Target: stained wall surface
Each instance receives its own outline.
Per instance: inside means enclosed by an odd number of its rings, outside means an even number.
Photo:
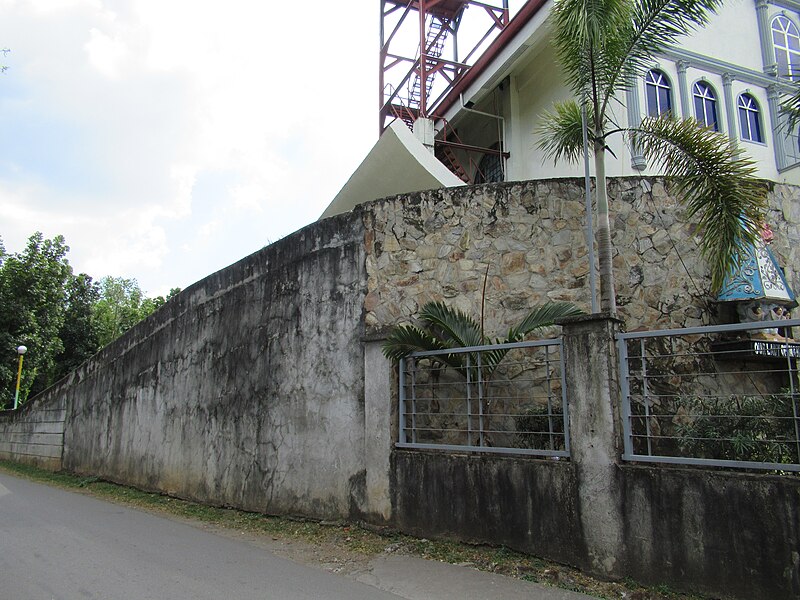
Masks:
[[[305,229],[197,283],[79,369],[76,382],[67,391],[67,428],[65,433],[64,468],[201,501],[273,513],[311,515],[322,518],[357,514],[363,503],[363,406],[362,309],[365,284],[360,219],[348,215]]]
[[[23,405],[16,411],[0,411],[0,459],[12,460],[50,470],[60,470],[62,465],[63,440],[66,409],[63,390],[59,393],[54,393],[34,404]],[[62,385],[69,385],[67,380]]]

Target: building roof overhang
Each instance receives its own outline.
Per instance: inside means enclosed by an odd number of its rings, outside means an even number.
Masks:
[[[352,210],[356,205],[384,197],[436,188],[465,185],[462,181],[447,169],[414,135],[402,121],[396,119],[384,132],[359,166],[324,212],[320,218],[325,218]]]
[[[539,32],[549,13],[549,6],[552,0],[529,0],[522,7],[464,76],[454,84],[453,88],[434,109],[437,118],[444,118],[449,121],[462,109],[462,100],[466,102],[479,100],[481,90],[490,90],[506,77],[516,64],[524,59],[527,52],[532,46],[534,36]]]

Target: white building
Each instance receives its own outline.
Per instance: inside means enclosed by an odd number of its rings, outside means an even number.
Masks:
[[[359,203],[394,194],[472,183],[583,176],[583,164],[555,163],[538,149],[537,129],[541,115],[557,101],[569,98],[572,92],[565,86],[551,42],[549,17],[553,1],[528,0],[474,63],[456,78],[428,111],[431,120],[417,120],[413,136],[404,122],[398,119],[390,126],[322,216],[328,216],[349,210]],[[789,0],[729,0],[706,27],[685,38],[654,61],[651,68],[617,105],[613,117],[622,126],[634,126],[645,116],[668,110],[681,117],[692,117],[728,135],[757,162],[759,176],[775,182],[800,184],[800,138],[797,131],[788,131],[780,111],[780,97],[791,89],[792,80],[800,80],[800,2]],[[608,176],[658,174],[628,147],[622,136],[609,138],[609,146],[617,158],[609,157]],[[415,5],[420,1],[381,0],[383,6]],[[470,3],[445,0],[451,6]]]

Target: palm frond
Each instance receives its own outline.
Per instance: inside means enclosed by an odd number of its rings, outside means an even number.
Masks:
[[[787,117],[786,126],[787,130],[793,130],[800,122],[800,85],[796,84],[794,93],[784,99],[781,105],[781,113]]]
[[[705,26],[722,4],[722,0],[636,0],[630,3],[631,8],[630,19],[619,31],[613,32],[613,38],[607,45],[606,55],[607,78],[604,82],[607,94],[605,103],[619,90],[633,85],[636,76],[640,75],[652,66],[653,57],[682,37],[697,29]]]
[[[441,350],[487,345],[491,342],[481,331],[474,319],[457,309],[451,308],[441,302],[429,302],[420,310],[420,319],[425,324],[424,328],[411,325],[395,326],[381,348],[385,356],[393,360],[404,358],[416,351]],[[506,347],[492,350],[437,354],[429,359],[451,367],[468,380],[475,381],[481,375],[484,381],[489,380],[497,367],[509,351]],[[581,310],[568,302],[548,302],[532,310],[519,325],[510,329],[507,338],[494,340],[496,344],[520,341],[533,330],[552,325],[557,318],[582,314]]]
[[[636,77],[652,66],[653,57],[675,42],[678,38],[704,26],[721,5],[723,0],[560,0],[554,5],[553,12],[555,25],[554,44],[569,86],[577,95],[588,94],[595,106],[599,117],[604,116],[609,102],[620,91],[634,84]]]
[[[570,302],[548,302],[535,308],[515,327],[510,329],[505,342],[515,342],[520,341],[528,334],[535,330],[554,325],[556,319],[584,314],[582,310]]]
[[[581,157],[583,150],[582,115],[581,107],[573,100],[554,104],[554,112],[546,112],[540,117],[541,121],[535,133],[540,137],[538,147],[548,155],[552,156],[556,163],[563,158],[571,162],[576,162]]]
[[[593,97],[592,86],[597,80],[597,74],[603,67],[603,53],[609,34],[619,30],[629,21],[630,6],[628,0],[560,0],[553,6],[554,32],[554,43],[559,60],[564,68],[568,85],[577,93],[587,93]]]
[[[407,356],[415,351],[438,350],[445,349],[444,344],[425,330],[413,325],[401,325],[393,328],[389,335],[382,345],[382,351],[385,356],[392,360],[398,360]]]
[[[766,207],[767,186],[755,176],[756,170],[753,162],[724,135],[701,127],[695,120],[679,120],[667,117],[645,119],[637,130],[632,132],[632,140],[642,151],[645,156],[662,163],[665,175],[677,184],[679,200],[687,206],[689,217],[695,219],[701,234],[701,250],[710,267],[712,292],[718,292],[727,273],[744,259],[745,247],[757,240]]]
[[[440,338],[447,347],[462,347],[483,345],[485,341],[481,334],[480,327],[476,321],[458,309],[449,307],[442,302],[429,302],[424,305],[420,312],[420,319],[426,323],[431,329],[441,334]]]
[[[584,314],[586,313],[570,302],[548,302],[533,308],[520,323],[515,327],[510,328],[505,338],[499,338],[495,340],[494,344],[507,344],[522,341],[526,335],[538,329],[554,325],[556,319]],[[509,351],[508,349],[497,349],[482,353],[483,366],[488,378]]]

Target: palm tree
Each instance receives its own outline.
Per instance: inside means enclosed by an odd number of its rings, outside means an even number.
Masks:
[[[494,344],[501,344],[521,341],[531,332],[554,324],[556,319],[583,314],[581,310],[570,302],[547,302],[535,308],[515,327],[510,328],[505,337],[492,340],[484,334],[482,325],[458,309],[451,308],[441,302],[429,302],[422,307],[419,316],[423,326],[401,325],[394,327],[382,347],[383,354],[389,359],[398,360],[416,351],[444,350]],[[466,376],[468,361],[472,368],[480,363],[484,380],[488,380],[497,366],[507,353],[509,349],[497,349],[492,351],[441,354],[431,358],[453,368]]]
[[[569,86],[578,98],[584,98],[590,142],[594,157],[598,222],[597,233],[601,289],[601,309],[614,314],[616,310],[605,159],[608,137],[619,133],[627,136],[646,158],[661,165],[665,176],[675,181],[690,218],[696,218],[701,236],[701,249],[710,266],[712,291],[718,291],[730,269],[741,262],[747,245],[756,240],[766,203],[766,186],[756,179],[754,164],[724,135],[701,127],[694,121],[681,121],[668,116],[644,119],[638,128],[619,127],[610,116],[610,107],[626,89],[631,88],[652,64],[655,56],[678,38],[704,25],[721,4],[721,0],[557,0],[553,10],[555,47]],[[582,108],[576,100],[555,104],[554,111],[545,114],[539,132],[543,136],[539,146],[557,161],[563,158],[576,162],[583,151]]]

